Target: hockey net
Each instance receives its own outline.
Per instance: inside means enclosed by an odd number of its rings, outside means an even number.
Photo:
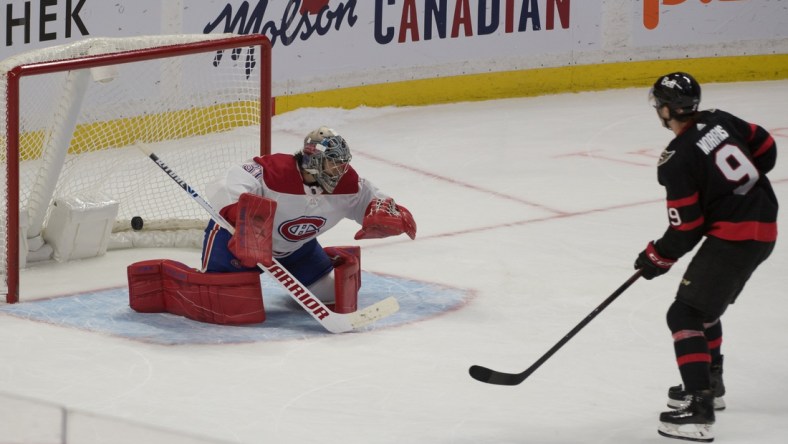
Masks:
[[[199,35],[92,38],[73,43],[20,54],[0,62],[0,99],[5,110],[0,131],[0,155],[2,182],[6,185],[0,199],[3,211],[0,215],[0,292],[10,304],[19,300],[19,269],[39,261],[64,261],[102,255],[107,249],[143,246],[199,246],[208,215],[137,148],[142,145],[153,151],[194,188],[201,189],[229,166],[269,151],[271,118],[270,43],[264,35]]]

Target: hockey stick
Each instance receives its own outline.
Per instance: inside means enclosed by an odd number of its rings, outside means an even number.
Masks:
[[[258,262],[257,266],[268,273],[283,287],[287,294],[299,303],[305,310],[331,333],[343,333],[363,327],[388,316],[398,311],[399,307],[397,300],[391,296],[370,306],[352,313],[336,313],[330,310],[305,286],[301,283],[274,258],[271,267]],[[143,144],[137,142],[136,147],[142,151],[201,206],[206,210],[214,221],[232,234],[235,229],[219,213],[179,176]]]
[[[531,366],[521,373],[508,373],[496,371],[482,366],[474,365],[469,368],[470,375],[475,379],[482,382],[499,385],[518,385],[526,379],[583,328],[595,317],[619,296],[641,276],[641,270],[637,270],[631,277],[598,306],[583,320]]]

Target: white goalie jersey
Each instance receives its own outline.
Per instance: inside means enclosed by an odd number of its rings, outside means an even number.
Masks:
[[[233,167],[221,178],[209,186],[206,194],[209,202],[234,226],[236,221],[235,207],[241,194],[248,193],[260,195],[278,202],[274,220],[273,253],[275,257],[285,257],[305,244],[333,227],[343,219],[352,219],[361,225],[367,207],[373,199],[388,197],[377,189],[372,183],[362,178],[350,167],[338,183],[333,193],[325,194],[319,185],[305,185],[296,158],[288,154],[274,154],[254,158],[243,164]]]

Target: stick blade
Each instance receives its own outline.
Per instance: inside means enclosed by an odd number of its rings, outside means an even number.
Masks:
[[[479,381],[484,382],[488,382],[492,375],[492,370],[485,367],[474,365],[469,368],[469,373],[471,377]]]
[[[351,323],[354,329],[357,329],[366,326],[395,313],[399,310],[399,305],[397,299],[390,295],[389,297],[363,309],[351,314],[352,318]]]
[[[505,385],[509,386],[513,385],[517,385],[525,379],[522,374],[514,374],[499,372],[482,366],[474,365],[469,368],[469,373],[471,377],[481,382],[498,385]]]
[[[389,297],[374,304],[352,313],[342,314],[332,312],[329,316],[321,321],[324,327],[331,333],[344,333],[359,329],[391,315],[395,313],[399,310],[399,305],[397,299],[390,295]]]

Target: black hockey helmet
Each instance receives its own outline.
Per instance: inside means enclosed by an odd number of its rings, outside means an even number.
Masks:
[[[654,84],[650,92],[649,97],[654,107],[658,109],[664,106],[668,106],[672,118],[680,118],[694,113],[698,111],[701,98],[701,88],[699,83],[689,74],[682,72],[675,72],[660,77]]]

